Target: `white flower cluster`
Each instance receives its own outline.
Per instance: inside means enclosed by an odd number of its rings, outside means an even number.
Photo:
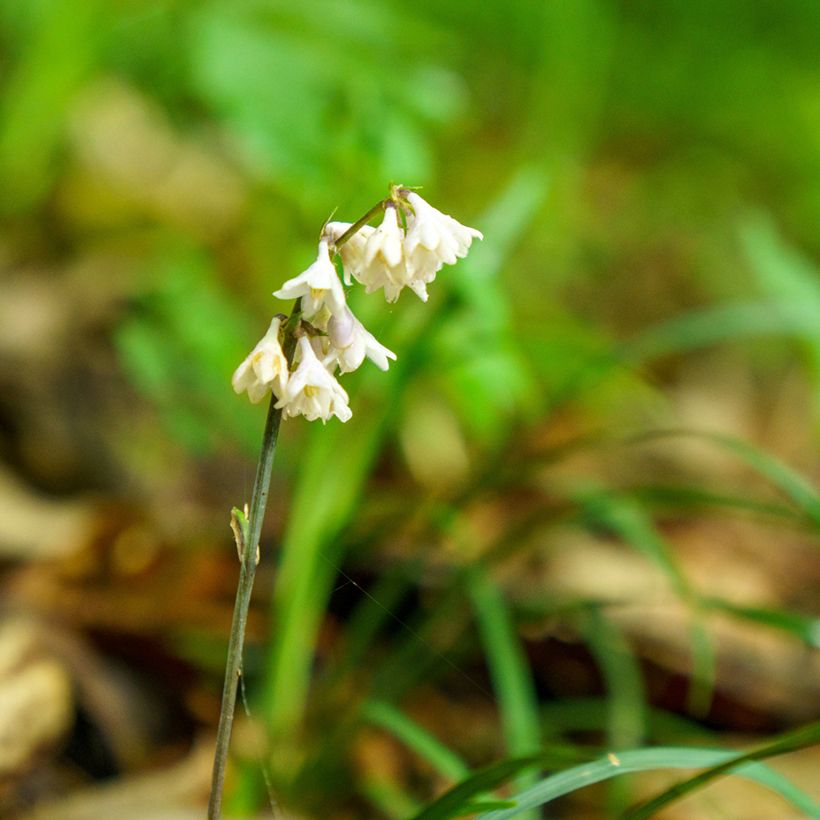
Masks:
[[[345,275],[345,283],[349,285],[351,276],[365,286],[367,294],[383,288],[387,302],[395,302],[404,287],[410,287],[423,302],[428,300],[427,288],[444,264],[452,264],[466,255],[474,238],[484,238],[480,231],[464,226],[451,217],[437,210],[414,192],[408,191],[404,200],[410,207],[405,211],[406,231],[402,228],[399,218],[399,205],[388,203],[382,224],[376,228],[365,226],[340,249]],[[351,226],[347,223],[332,222],[325,227],[336,240]]]
[[[308,420],[338,418],[345,423],[351,416],[348,396],[335,377],[335,372],[346,373],[357,369],[367,357],[382,370],[388,370],[388,361],[397,357],[368,332],[346,304],[345,293],[332,260],[337,251],[341,258],[345,285],[350,286],[354,278],[370,293],[382,288],[387,302],[394,302],[406,286],[424,301],[428,301],[427,286],[445,264],[452,264],[466,255],[474,238],[482,238],[482,234],[432,207],[415,192],[395,185],[384,205],[383,223],[375,228],[365,225],[340,242],[353,223],[332,222],[325,225],[315,262],[272,294],[281,299],[301,299],[301,316],[305,321],[296,332],[298,339],[292,371],[282,348],[284,330],[280,316],[273,319],[267,333],[233,374],[232,384],[237,394],[246,391],[253,404],[259,402],[270,390],[285,417],[304,415]]]

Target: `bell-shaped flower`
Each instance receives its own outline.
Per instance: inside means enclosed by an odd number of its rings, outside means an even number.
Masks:
[[[364,225],[343,244],[338,250],[342,260],[345,285],[351,285],[351,275],[359,281],[365,267],[364,251],[367,240],[376,229],[368,225]],[[331,222],[326,224],[324,233],[335,243],[352,225],[352,223],[338,222]]]
[[[322,239],[319,243],[317,260],[298,276],[289,280],[278,290],[273,295],[281,299],[302,299],[302,311],[306,318],[312,317],[325,305],[334,314],[342,311],[345,305],[345,298],[343,288],[329,255],[327,240]]]
[[[317,357],[307,335],[303,335],[298,342],[299,363],[289,379],[283,394],[275,406],[283,410],[283,415],[290,417],[303,414],[309,421],[321,418],[325,423],[333,414],[344,423],[351,418],[352,413],[348,405],[349,399],[346,392]]]
[[[232,386],[238,395],[246,390],[252,403],[257,403],[271,390],[279,399],[284,393],[289,377],[287,361],[279,341],[279,333],[281,322],[280,317],[274,317],[266,334],[236,370],[232,378]]]
[[[365,286],[367,294],[383,287],[387,302],[395,302],[404,286],[409,282],[404,247],[404,234],[399,224],[397,210],[393,204],[387,204],[382,224],[368,235],[364,244],[361,268],[351,270],[355,279]]]
[[[445,264],[452,264],[466,255],[474,238],[484,239],[482,233],[476,229],[465,226],[432,206],[416,193],[411,191],[407,194],[406,199],[413,209],[413,213],[408,216],[404,247],[409,275],[408,282],[427,284],[433,280],[437,271]],[[413,288],[423,298],[422,293],[426,294],[426,288],[418,286]]]
[[[341,373],[351,372],[359,367],[367,356],[381,370],[388,370],[388,359],[396,360],[396,354],[380,344],[370,332],[368,332],[347,306],[343,313],[332,316],[328,324],[327,335],[330,345],[328,358],[333,357],[338,364]]]

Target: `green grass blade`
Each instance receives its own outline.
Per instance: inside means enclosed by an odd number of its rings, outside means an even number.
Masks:
[[[714,651],[699,610],[698,595],[681,569],[672,550],[657,530],[648,515],[634,499],[611,492],[593,491],[582,495],[580,499],[592,524],[603,525],[638,550],[661,569],[682,601],[689,605],[693,618],[690,631],[692,651],[692,685],[689,692],[689,706],[696,714],[706,713],[711,698],[715,669]]]
[[[579,499],[583,507],[583,512],[593,526],[603,526],[635,548],[659,568],[665,574],[676,593],[685,600],[691,600],[693,596],[691,585],[679,566],[675,556],[664,539],[659,534],[643,509],[633,500],[625,496],[604,490],[594,490],[580,495]]]
[[[631,487],[630,494],[639,501],[650,506],[653,510],[694,513],[716,509],[735,513],[742,512],[763,520],[775,520],[796,525],[803,521],[803,516],[791,506],[781,503],[773,503],[735,494],[716,492],[700,487],[672,484],[654,484],[645,486]]]
[[[363,707],[363,716],[366,721],[389,732],[431,765],[434,769],[445,777],[455,781],[464,780],[469,774],[469,768],[459,756],[431,734],[393,706],[381,701],[370,701]]]
[[[813,306],[799,301],[778,301],[764,300],[757,302],[723,305],[686,314],[651,328],[623,346],[619,352],[619,359],[635,364],[675,353],[690,351],[728,341],[767,335],[781,335],[816,340],[820,334],[820,327],[817,322],[817,313]]]
[[[628,812],[625,817],[629,820],[645,820],[662,808],[729,772],[740,773],[738,768],[756,761],[795,751],[820,742],[820,721],[786,734],[777,740],[751,752],[714,765],[706,771],[675,785],[655,798]],[[796,788],[783,777],[780,783],[773,782],[765,783],[806,812],[809,817],[820,817],[820,805]]]
[[[528,790],[512,797],[519,804],[513,809],[489,812],[479,816],[478,820],[503,820],[519,816],[522,811],[544,805],[557,798],[593,784],[631,773],[668,769],[689,769],[727,764],[738,767],[733,773],[772,789],[810,817],[820,817],[820,805],[811,797],[778,773],[755,761],[738,763],[738,755],[732,751],[671,747],[659,747],[624,752],[564,770],[546,778]]]
[[[415,801],[395,784],[386,781],[369,778],[362,783],[361,790],[365,797],[383,814],[391,820],[401,820],[418,812],[419,807]]]
[[[820,618],[808,616],[793,612],[759,607],[741,606],[720,599],[710,598],[703,601],[703,606],[723,612],[740,619],[763,625],[786,632],[814,648],[820,648]]]
[[[582,627],[584,637],[602,675],[608,696],[607,701],[606,731],[607,747],[615,750],[639,747],[645,741],[646,727],[646,698],[640,667],[627,642],[615,624],[605,616],[601,607],[591,607],[586,612]],[[618,816],[633,800],[628,783],[622,779],[612,782],[606,797],[607,813],[612,816]]]
[[[331,547],[333,538],[351,514],[365,481],[383,434],[385,409],[380,420],[376,413],[356,426],[352,421],[342,432],[339,426],[311,430],[310,441],[302,461],[300,478],[295,494],[282,549],[282,560],[274,598],[274,619],[276,627],[269,666],[269,676],[266,690],[268,722],[275,735],[287,736],[300,721],[306,704],[310,678],[313,647],[339,557]]]
[[[361,664],[368,651],[386,625],[397,622],[397,618],[394,614],[409,589],[409,575],[402,566],[386,572],[364,596],[348,620],[344,652],[335,657],[333,667],[324,675],[328,682],[337,681]]]
[[[777,229],[774,223],[766,214],[758,213],[750,216],[742,223],[741,240],[759,284],[768,295],[775,299],[801,303],[814,312],[816,324],[820,325],[820,272],[815,264],[797,248],[789,244]],[[820,397],[820,335],[806,339],[802,342],[812,367],[815,384],[815,401]]]
[[[778,489],[786,498],[790,500],[813,525],[820,527],[820,495],[805,477],[775,457],[745,441],[727,435],[691,430],[659,430],[632,439],[637,442],[666,437],[688,437],[697,438],[713,443],[730,451]]]
[[[646,731],[646,698],[640,667],[623,636],[612,621],[605,617],[600,608],[591,608],[586,614],[583,631],[587,643],[603,676],[607,692],[607,729],[608,745],[614,749],[632,748],[644,742]]]
[[[584,697],[582,698],[568,698],[551,701],[541,706],[544,731],[551,738],[579,732],[604,732],[609,724],[611,713],[609,699],[600,697]],[[646,707],[647,736],[654,741],[660,743],[697,741],[703,743],[713,741],[714,734],[697,723],[664,710]]]
[[[536,693],[527,661],[522,650],[502,594],[490,578],[477,568],[468,574],[468,590],[476,612],[479,628],[499,705],[504,736],[508,753],[515,756],[525,755],[540,749],[540,723]],[[526,774],[518,778],[517,785],[522,788],[532,782],[532,775]]]
[[[816,526],[820,526],[820,496],[807,480],[793,469],[774,457],[744,441],[729,436],[712,434],[707,437],[736,454],[758,473],[766,478],[799,508]]]
[[[475,800],[466,804],[463,809],[460,815],[475,814],[495,810],[510,808],[515,806],[515,801],[509,800],[489,800],[483,801]]]
[[[551,752],[545,754],[502,760],[477,771],[470,777],[447,792],[415,816],[412,820],[448,820],[461,814],[472,804],[474,797],[492,790],[516,776],[532,768],[555,766],[577,761],[578,756]]]

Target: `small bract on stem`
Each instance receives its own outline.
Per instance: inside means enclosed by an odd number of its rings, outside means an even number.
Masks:
[[[391,184],[388,195],[353,223],[329,222],[322,228],[316,260],[302,273],[288,280],[273,296],[297,300],[289,316],[275,315],[265,335],[236,370],[231,381],[236,393],[246,392],[252,404],[271,397],[248,518],[239,529],[240,573],[230,635],[211,786],[208,818],[219,818],[242,658],[246,623],[259,551],[259,542],[281,419],[300,415],[309,420],[321,419],[323,423],[334,416],[344,423],[352,417],[348,396],[334,375],[355,371],[367,358],[384,371],[397,356],[366,330],[347,305],[344,288],[333,262],[338,255],[342,263],[344,285],[351,287],[354,280],[364,286],[367,294],[382,289],[387,302],[395,302],[405,287],[427,302],[427,288],[441,268],[466,255],[474,238],[484,238],[478,230],[464,226],[427,203],[411,188]],[[382,223],[375,228],[367,224],[382,212]]]

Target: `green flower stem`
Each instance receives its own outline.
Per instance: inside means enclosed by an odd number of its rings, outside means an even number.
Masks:
[[[345,243],[381,211],[383,210],[386,204],[392,201],[391,197],[380,201],[348,228],[333,244],[338,251]]]
[[[259,558],[259,541],[267,503],[271,473],[282,415],[282,410],[275,407],[277,399],[272,394],[269,406],[255,481],[247,526],[239,528],[243,536],[239,539],[241,549],[240,572],[230,634],[212,777],[212,782],[207,817],[211,820],[217,820],[221,815],[221,804],[239,681],[242,670],[242,662],[245,632],[256,568]],[[284,353],[290,366],[295,351],[296,341],[295,331],[302,302],[298,300],[285,326]]]
[[[259,558],[259,540],[267,503],[271,473],[283,410],[275,408],[276,397],[272,395],[269,407],[247,525],[240,527],[239,545],[241,549],[240,572],[230,634],[212,777],[211,791],[207,816],[209,820],[217,820],[221,815],[221,806],[239,679],[242,672],[242,659],[246,626],[256,568]],[[294,308],[284,327],[283,350],[290,368],[293,361],[301,312],[301,299],[296,301]],[[393,199],[389,198],[379,202],[358,220],[334,243],[337,250],[341,247]]]

